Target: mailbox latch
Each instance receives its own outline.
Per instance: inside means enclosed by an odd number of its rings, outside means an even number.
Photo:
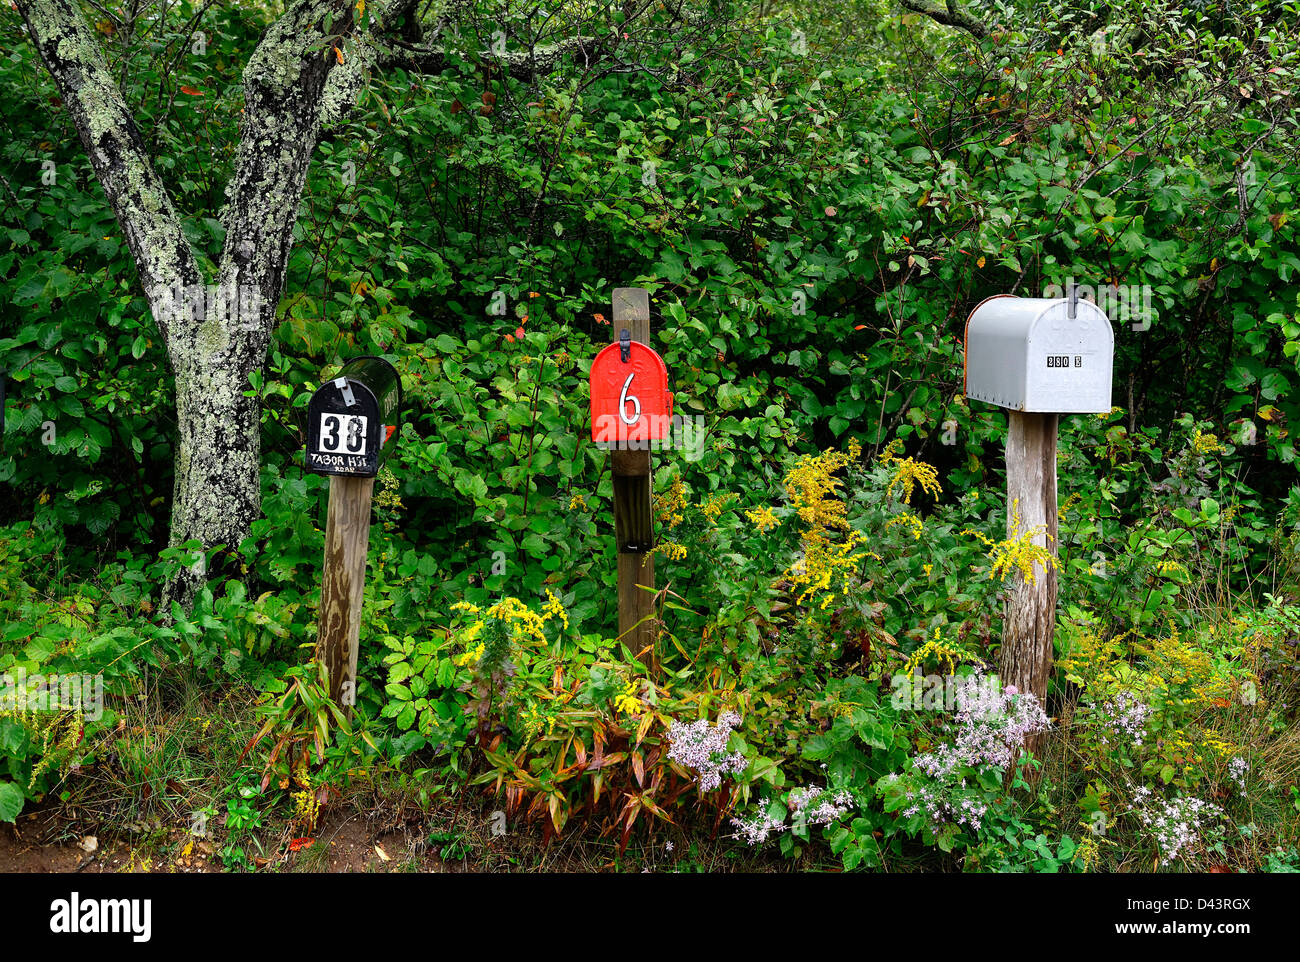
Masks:
[[[335,386],[339,391],[347,407],[354,407],[357,403],[355,396],[347,377],[339,377],[333,382]]]
[[[620,354],[622,363],[628,363],[630,359],[630,355],[631,335],[629,330],[625,328],[620,331],[619,338]]]

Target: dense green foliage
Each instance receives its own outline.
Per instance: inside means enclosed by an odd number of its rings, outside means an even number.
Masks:
[[[102,719],[0,717],[0,819],[53,791],[76,792],[77,765],[121,766],[138,698],[167,699],[178,676],[218,691],[259,691],[266,738],[210,800],[248,807],[240,787],[311,835],[318,804],[374,766],[392,765],[425,803],[457,786],[484,785],[550,833],[570,831],[579,813],[628,837],[637,824],[770,818],[788,855],[821,837],[847,867],[935,865],[1044,871],[1173,863],[1279,869],[1296,863],[1300,760],[1294,733],[1300,503],[1289,424],[1300,417],[1300,247],[1296,235],[1298,17],[1295,4],[1256,3],[1231,20],[1164,3],[988,5],[993,34],[982,42],[881,4],[859,4],[851,31],[838,4],[724,21],[682,46],[661,39],[637,48],[642,71],[565,68],[529,86],[481,66],[470,28],[441,76],[375,73],[358,109],[327,131],[311,173],[265,374],[250,384],[263,406],[263,514],[247,542],[215,551],[193,612],[156,610],[166,571],[193,558],[166,546],[175,426],[167,363],[127,251],[73,128],[8,8],[0,13],[4,196],[0,232],[0,364],[8,373],[0,511],[0,671],[103,673],[108,699]],[[1116,319],[1115,412],[1062,419],[1061,613],[1049,712],[1058,723],[1041,758],[1006,781],[978,765],[944,783],[917,761],[946,738],[949,713],[899,709],[891,679],[916,669],[966,675],[996,661],[1002,576],[988,548],[1004,531],[1001,412],[963,398],[961,335],[971,307],[995,292],[1038,296],[1069,281],[1133,292]],[[323,544],[325,480],[302,470],[306,399],[341,360],[363,352],[388,356],[402,372],[407,416],[377,490],[355,726],[322,701],[311,655]],[[609,293],[622,285],[651,290],[654,337],[695,443],[655,453],[663,632],[648,664],[617,640],[608,455],[587,441],[589,359],[610,340]],[[238,72],[268,21],[250,8],[204,7],[207,53],[191,53],[181,7],[122,51],[105,23],[108,52],[197,248],[217,256],[217,221],[242,103]],[[709,793],[668,752],[670,726],[733,711],[745,768]],[[1223,822],[1175,854],[1142,820],[1142,786],[1223,806]],[[1146,738],[1117,753],[1102,716],[1126,692],[1150,707]],[[981,824],[935,826],[911,805],[923,793],[988,810]],[[826,826],[799,822],[810,786],[852,799]]]

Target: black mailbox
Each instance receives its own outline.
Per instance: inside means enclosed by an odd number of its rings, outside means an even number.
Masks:
[[[362,356],[347,362],[334,378],[321,385],[311,397],[308,408],[306,466],[309,471],[329,475],[372,477],[377,474],[382,453],[398,427],[401,402],[400,376],[391,363],[377,356]]]

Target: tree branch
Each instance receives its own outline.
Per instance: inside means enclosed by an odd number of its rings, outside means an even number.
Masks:
[[[260,364],[284,281],[294,226],[311,158],[319,138],[326,87],[331,70],[338,65],[345,39],[352,31],[352,0],[295,0],[269,28],[243,69],[244,121],[221,221],[226,232],[219,268],[221,290],[240,303],[240,324],[213,331],[204,348],[209,354],[231,348]]]
[[[943,3],[933,0],[900,0],[904,8],[922,14],[943,25],[964,30],[977,38],[984,39],[989,33],[989,28],[978,18],[966,11],[958,0],[947,0]]]
[[[625,18],[619,32],[600,37],[580,34],[525,50],[497,53],[490,50],[481,51],[482,59],[491,63],[513,78],[528,83],[555,71],[566,57],[579,58],[586,67],[610,57],[621,40],[620,33],[632,28],[634,23],[663,5],[657,0],[628,1],[624,6]],[[439,73],[448,61],[445,47],[414,44],[404,40],[395,40],[378,56],[377,65],[382,69],[400,68],[415,73]],[[464,18],[473,5],[471,0],[449,0],[431,31],[434,38],[440,36],[455,23]],[[696,26],[708,20],[708,13],[693,13],[685,10],[685,3],[680,0],[669,6],[674,26]],[[641,69],[629,65],[628,70]]]
[[[515,79],[526,83],[555,71],[566,56],[580,57],[585,64],[595,63],[606,53],[612,42],[589,36],[576,36],[555,43],[537,47],[527,51],[509,51],[503,54],[484,53],[484,58]],[[380,54],[377,63],[381,69],[403,68],[409,72],[435,74],[446,68],[447,51],[440,47],[418,47],[401,43],[395,43]]]
[[[196,257],[184,233],[183,223],[165,186],[153,166],[135,122],[107,66],[102,49],[75,0],[18,0],[17,6],[36,49],[59,90],[110,205],[121,226],[144,287],[151,299],[174,284],[191,285],[201,281]],[[159,331],[169,343],[176,330],[169,320],[159,319]]]

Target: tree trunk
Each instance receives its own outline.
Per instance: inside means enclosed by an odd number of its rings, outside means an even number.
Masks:
[[[244,395],[250,388],[248,373],[256,367],[256,358],[233,363],[224,355],[206,355],[199,347],[175,345],[170,353],[175,376],[178,429],[170,540],[173,547],[196,540],[205,551],[221,544],[234,550],[245,537],[260,511],[260,415],[258,399]],[[174,583],[170,584],[164,600],[168,608],[173,599],[188,607],[194,591],[205,580],[206,564],[183,569]]]
[[[222,544],[236,548],[259,513],[259,411],[256,399],[246,397],[250,372],[261,370],[284,281],[293,230],[311,156],[319,137],[327,98],[335,112],[352,102],[365,59],[355,57],[327,97],[327,87],[342,54],[326,55],[352,34],[352,0],[295,0],[266,32],[243,73],[245,105],[239,148],[221,220],[226,236],[214,284],[202,275],[173,202],[152,164],[140,133],[105,60],[100,44],[75,0],[24,0],[19,9],[35,45],[65,101],[107,197],[123,228],[175,375],[178,435],[170,543],[174,546],[195,540],[206,550]],[[162,592],[165,612],[174,600],[187,607],[207,571],[205,562],[185,568]]]

